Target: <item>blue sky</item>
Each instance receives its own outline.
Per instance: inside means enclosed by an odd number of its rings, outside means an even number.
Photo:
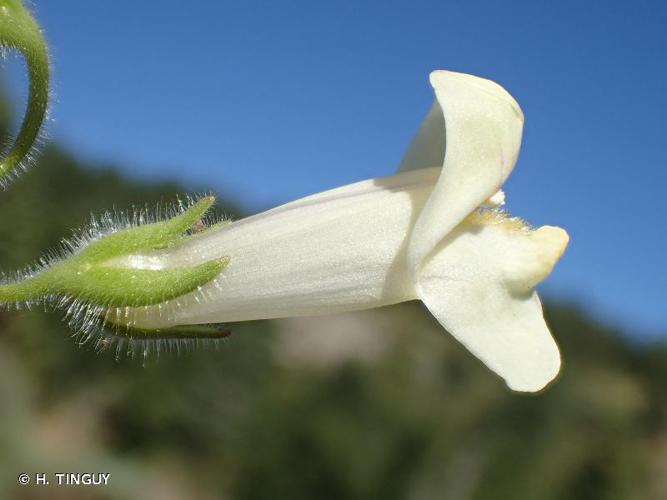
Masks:
[[[497,80],[517,98],[527,117],[522,154],[507,188],[509,210],[535,224],[559,224],[571,234],[571,247],[542,291],[557,298],[580,300],[602,320],[622,323],[630,331],[667,336],[667,224],[662,213],[667,185],[667,2],[439,1],[260,2],[118,0],[111,2],[33,0],[52,47],[56,86],[50,135],[87,159],[123,165],[130,174],[144,178],[179,177],[197,190],[211,189],[226,193],[249,211],[257,211],[301,196],[357,180],[391,174],[432,100],[427,73],[439,68],[468,72]]]

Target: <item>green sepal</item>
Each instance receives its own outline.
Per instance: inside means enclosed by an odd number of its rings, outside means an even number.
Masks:
[[[146,329],[127,326],[115,325],[112,321],[107,321],[108,326],[115,328],[114,334],[135,338],[143,338],[150,339],[154,338],[167,339],[209,339],[213,340],[226,338],[230,336],[232,332],[228,329],[219,325],[183,325],[167,328]]]
[[[60,294],[71,296],[81,300],[106,307],[136,307],[152,305],[176,298],[191,292],[211,281],[223,271],[228,264],[229,258],[212,260],[196,266],[158,270],[132,269],[104,266],[93,266],[86,270],[82,270],[72,273],[71,266],[63,266],[43,274],[46,286],[56,283]]]
[[[105,261],[117,257],[143,251],[169,248],[188,238],[187,231],[201,221],[206,212],[211,208],[215,201],[214,196],[206,196],[199,200],[182,213],[170,219],[160,222],[136,226],[109,234],[103,238],[90,244],[78,256],[88,262],[93,263]]]
[[[108,234],[91,243],[79,252],[20,282],[0,285],[0,302],[24,302],[52,296],[71,298],[104,308],[135,307],[154,305],[189,293],[210,282],[223,272],[229,262],[229,256],[215,259],[196,265],[153,270],[127,267],[114,263],[116,259],[139,253],[172,247],[190,237],[186,232],[199,221],[215,201],[211,195],[200,200],[184,212],[168,220],[122,230]]]

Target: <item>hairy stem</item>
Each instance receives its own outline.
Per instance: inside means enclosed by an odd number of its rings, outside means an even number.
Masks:
[[[0,46],[4,49],[14,49],[20,52],[26,60],[29,76],[29,94],[27,107],[22,124],[16,139],[4,158],[0,159],[0,184],[10,173],[15,172],[16,168],[29,154],[38,137],[47,112],[49,96],[49,85],[50,73],[48,47],[39,26],[28,10],[23,5],[21,0],[0,0]]]

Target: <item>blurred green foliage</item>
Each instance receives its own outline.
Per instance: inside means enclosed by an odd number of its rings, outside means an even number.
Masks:
[[[565,364],[561,378],[541,395],[515,395],[441,329],[419,304],[412,303],[378,310],[306,321],[256,322],[232,325],[233,335],[217,350],[164,355],[143,365],[142,360],[122,359],[75,345],[57,313],[40,311],[0,312],[0,498],[127,499],[137,498],[340,499],[459,499],[490,500],[667,499],[667,346],[659,344],[635,344],[612,328],[597,323],[573,305],[546,305],[547,318],[561,345]],[[44,151],[37,165],[0,196],[0,264],[5,272],[31,263],[94,213],[174,200],[185,188],[174,183],[149,183],[127,180],[110,168],[85,168],[67,153],[51,146]],[[15,478],[21,472],[111,472],[110,487],[20,487]]]

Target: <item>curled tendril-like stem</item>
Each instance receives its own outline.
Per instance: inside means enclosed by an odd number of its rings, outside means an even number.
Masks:
[[[6,185],[7,179],[16,174],[18,168],[28,156],[39,136],[41,128],[46,116],[49,98],[49,85],[50,73],[48,47],[39,26],[28,10],[24,6],[21,0],[0,0],[0,51],[11,49],[16,50],[22,54],[26,61],[29,75],[29,94],[27,107],[22,124],[13,144],[4,157],[0,159],[0,186]]]

